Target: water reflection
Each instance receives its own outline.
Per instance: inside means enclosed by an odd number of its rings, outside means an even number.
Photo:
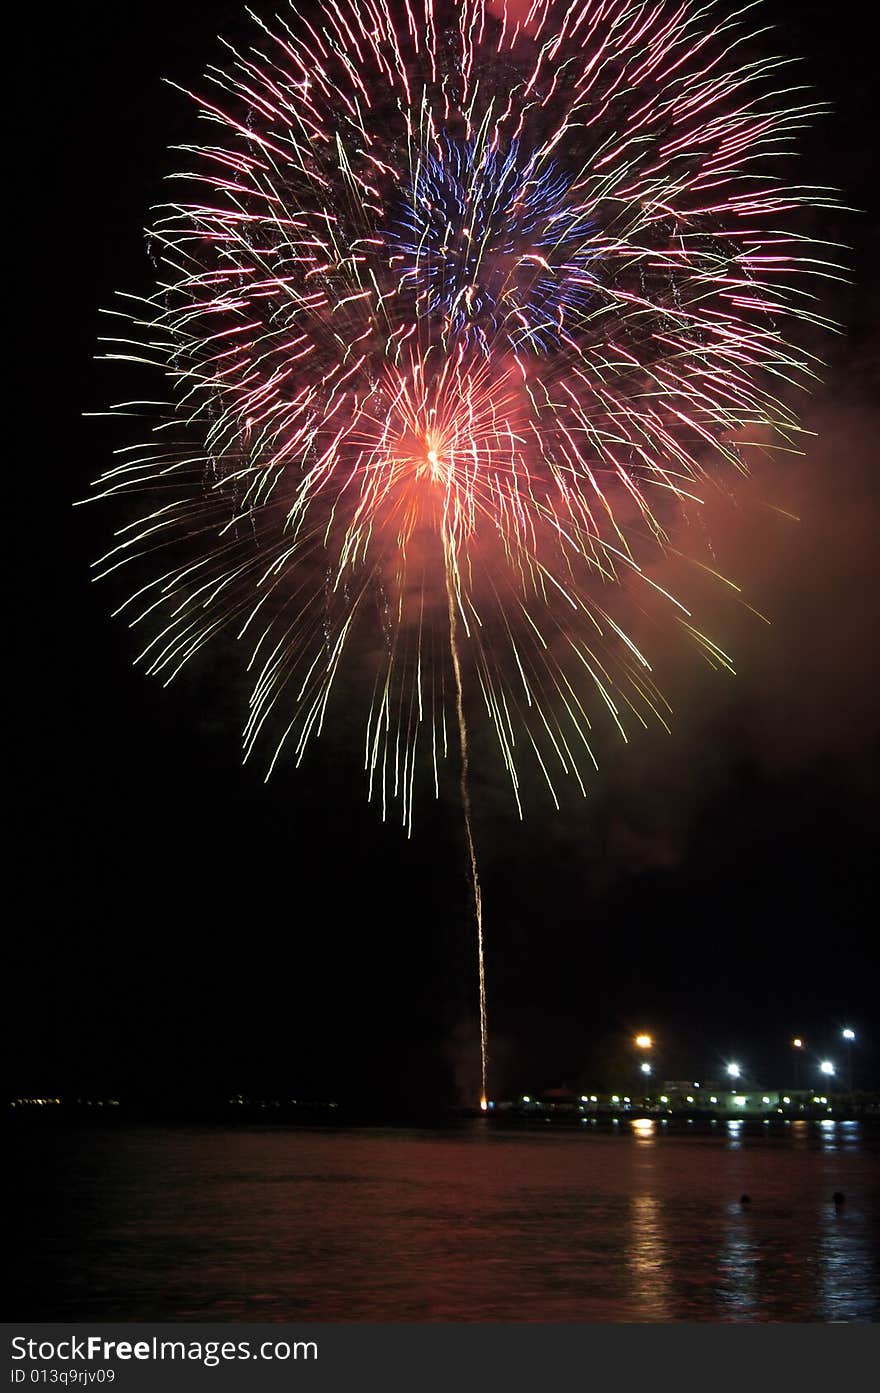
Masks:
[[[811,1147],[812,1143],[812,1130],[811,1123],[805,1119],[792,1119],[791,1130],[793,1143],[797,1149],[807,1149]]]
[[[627,1250],[627,1264],[632,1277],[635,1298],[639,1311],[638,1320],[667,1322],[675,1318],[670,1302],[670,1275],[668,1269],[668,1253],[663,1224],[663,1207],[654,1195],[633,1195],[630,1201],[630,1239]]]
[[[653,1119],[649,1118],[639,1118],[632,1121],[631,1125],[635,1139],[640,1143],[651,1145],[654,1141],[655,1124]]]
[[[850,1321],[854,1319],[872,1319],[871,1315],[853,1316],[856,1311],[870,1312],[877,1285],[876,1252],[856,1214],[844,1204],[836,1205],[832,1202],[822,1207],[818,1243],[819,1256],[818,1279],[822,1317],[827,1322]],[[880,1313],[875,1304],[873,1320],[880,1318]]]
[[[729,1320],[748,1321],[754,1320],[757,1307],[758,1276],[759,1268],[755,1237],[749,1214],[742,1205],[729,1205],[718,1265],[720,1280],[719,1286],[720,1318]]]
[[[867,1129],[796,1122],[789,1128],[765,1128],[747,1123],[679,1134],[652,1119],[630,1119],[619,1130],[542,1128],[540,1134],[494,1128],[458,1132],[138,1129],[12,1134],[8,1141],[17,1201],[11,1220],[17,1283],[7,1318],[17,1320],[632,1321],[870,1321],[880,1319],[880,1274],[875,1254],[880,1208],[877,1181],[880,1135]]]
[[[822,1150],[826,1153],[833,1153],[837,1151],[839,1141],[837,1133],[837,1124],[832,1119],[822,1120],[819,1124],[819,1137]]]

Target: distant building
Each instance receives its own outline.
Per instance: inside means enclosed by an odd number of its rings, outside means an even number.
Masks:
[[[680,1108],[694,1107],[703,1110],[717,1111],[730,1093],[729,1087],[712,1080],[695,1081],[677,1079],[679,1080],[665,1080],[659,1088],[659,1100],[665,1099],[669,1106]],[[762,1089],[761,1095],[767,1092]]]
[[[565,1087],[557,1087],[545,1091],[539,1095],[539,1102],[545,1107],[555,1111],[572,1112],[577,1111],[581,1100],[580,1095]]]
[[[682,1080],[666,1080],[662,1086],[662,1092],[656,1100],[674,1110],[693,1108],[725,1115],[729,1117],[778,1115],[807,1110],[813,1113],[824,1110],[832,1111],[832,1099],[826,1094],[815,1094],[810,1090],[781,1090],[741,1081],[738,1088],[712,1081],[696,1082]]]

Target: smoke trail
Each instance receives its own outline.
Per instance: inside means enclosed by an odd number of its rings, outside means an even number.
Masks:
[[[461,669],[457,642],[458,620],[453,555],[447,528],[444,521],[443,538],[450,641],[456,689],[456,707],[460,747],[460,790],[469,858],[477,934],[477,954],[480,1022],[481,1072],[480,1107],[484,1112],[487,1108],[488,1036],[481,893],[472,827],[468,774],[469,760],[467,730],[463,704]]]

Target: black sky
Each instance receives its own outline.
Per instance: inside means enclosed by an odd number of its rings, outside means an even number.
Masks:
[[[473,948],[459,811],[454,801],[422,804],[411,842],[366,804],[360,767],[345,742],[322,741],[301,771],[282,770],[266,788],[259,767],[241,769],[238,736],[242,691],[215,664],[167,691],[131,668],[133,641],[88,573],[113,521],[106,512],[72,508],[107,462],[114,437],[83,413],[135,392],[111,366],[93,362],[101,316],[117,289],[146,291],[151,273],[140,232],[174,162],[165,147],[196,135],[193,110],[161,77],[192,86],[217,52],[214,35],[240,29],[240,7],[197,0],[94,4],[25,13],[7,59],[13,98],[9,200],[7,538],[12,561],[8,608],[8,934],[6,1087],[16,1092],[276,1091],[357,1099],[413,1094],[440,1102],[473,1090],[475,1047]],[[806,56],[805,77],[834,108],[806,143],[801,177],[840,186],[858,213],[830,217],[829,233],[851,242],[857,288],[831,291],[826,308],[848,326],[807,416],[821,435],[804,464],[785,470],[763,493],[802,517],[797,529],[747,498],[714,536],[720,559],[748,580],[750,601],[774,619],[772,632],[742,613],[728,620],[742,676],[732,681],[670,656],[668,678],[678,711],[673,737],[652,732],[625,751],[609,749],[586,807],[569,800],[558,814],[537,793],[524,827],[515,820],[488,751],[476,773],[477,833],[483,867],[495,1091],[549,1085],[601,1067],[617,1039],[646,1024],[662,1040],[664,1072],[713,1071],[731,1050],[778,1079],[794,1029],[824,1052],[844,1022],[859,1030],[862,1075],[877,1084],[876,965],[869,952],[876,915],[877,414],[876,81],[872,51],[822,5],[767,0],[779,48]]]

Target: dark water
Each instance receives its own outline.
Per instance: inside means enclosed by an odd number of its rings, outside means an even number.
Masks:
[[[20,1132],[7,1138],[18,1173],[13,1233],[6,1246],[16,1284],[6,1319],[434,1321],[874,1321],[880,1317],[880,1138],[853,1124],[795,1124],[779,1133],[719,1125],[711,1135],[670,1135],[626,1127],[621,1134],[498,1132],[479,1123],[459,1132],[149,1129]],[[834,1191],[845,1192],[845,1204],[832,1203]]]

